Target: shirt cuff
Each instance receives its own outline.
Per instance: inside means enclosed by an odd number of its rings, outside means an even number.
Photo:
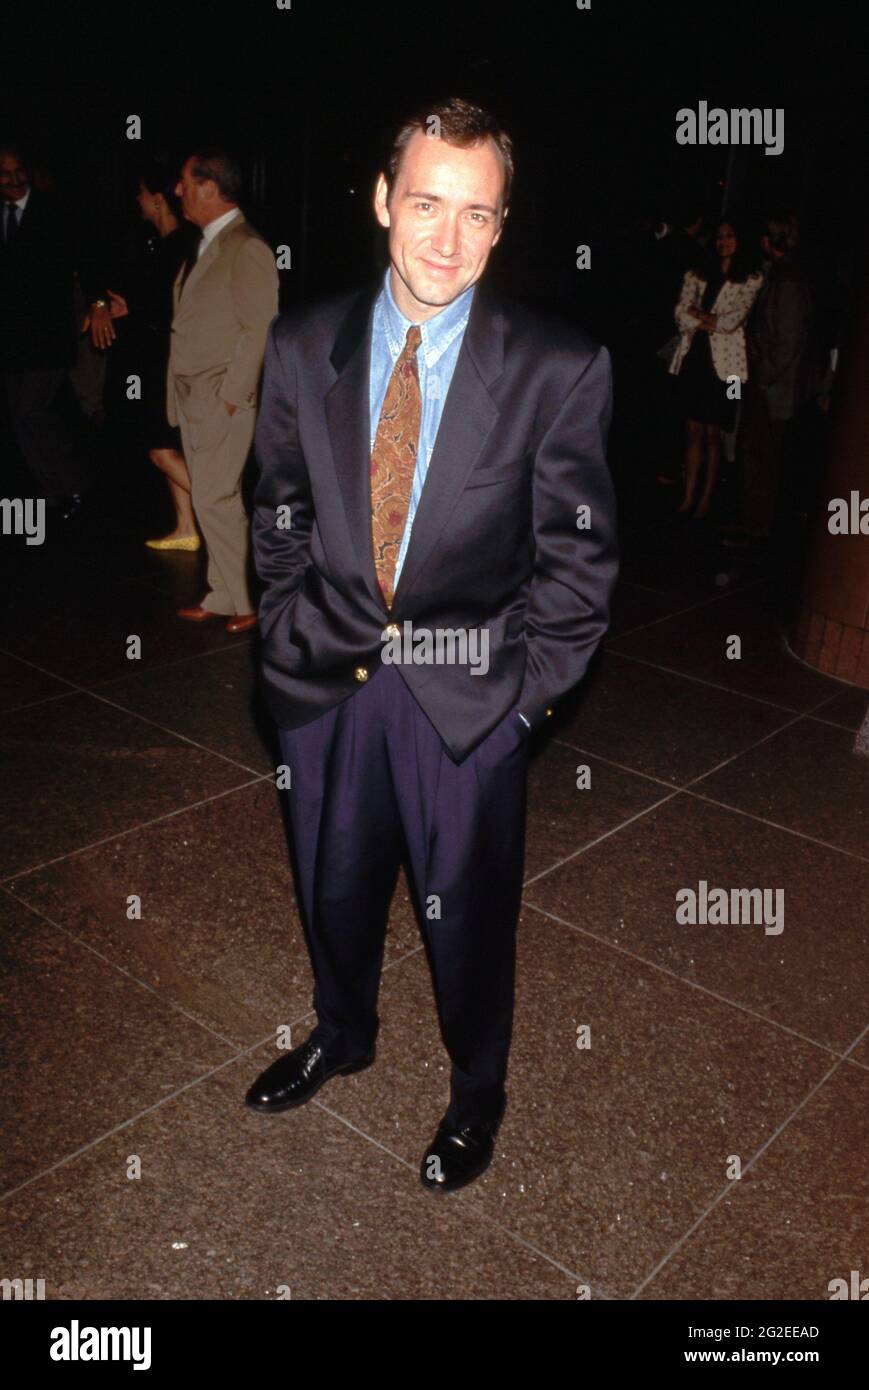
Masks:
[[[517,713],[520,719],[522,719],[523,723],[530,729],[531,727],[530,723],[527,719],[521,712],[517,710]]]

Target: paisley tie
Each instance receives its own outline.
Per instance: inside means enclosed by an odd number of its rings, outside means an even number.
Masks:
[[[415,354],[421,339],[421,327],[412,325],[408,331],[405,345],[395,364],[384,399],[371,458],[370,473],[372,536],[376,573],[387,609],[392,607],[394,574],[407,517],[415,468],[421,422],[422,404]]]

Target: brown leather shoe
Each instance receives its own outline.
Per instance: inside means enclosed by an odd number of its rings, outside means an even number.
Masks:
[[[226,631],[230,633],[240,633],[256,626],[257,622],[257,616],[255,612],[250,614],[236,615],[229,620],[226,625]]]
[[[224,616],[211,610],[207,610],[198,605],[190,607],[183,607],[177,610],[177,616],[184,619],[197,622],[203,621]]]

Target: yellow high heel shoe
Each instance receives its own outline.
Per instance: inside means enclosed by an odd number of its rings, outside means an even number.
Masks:
[[[177,550],[193,552],[199,550],[201,543],[199,535],[191,537],[170,537],[146,540],[146,546],[157,550]]]

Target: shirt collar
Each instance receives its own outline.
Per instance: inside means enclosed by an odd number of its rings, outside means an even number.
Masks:
[[[420,349],[427,367],[433,367],[466,325],[470,314],[471,302],[476,285],[472,285],[437,314],[420,325],[421,333]],[[391,267],[387,267],[384,278],[384,288],[381,296],[386,334],[392,356],[396,358],[403,349],[412,320],[407,319],[396,304],[391,289]]]
[[[227,225],[237,217],[241,215],[241,209],[236,207],[209,223],[203,230],[203,245],[210,243],[217,234]]]
[[[26,208],[31,194],[32,188],[28,187],[27,192],[19,199],[12,204],[22,213]]]

